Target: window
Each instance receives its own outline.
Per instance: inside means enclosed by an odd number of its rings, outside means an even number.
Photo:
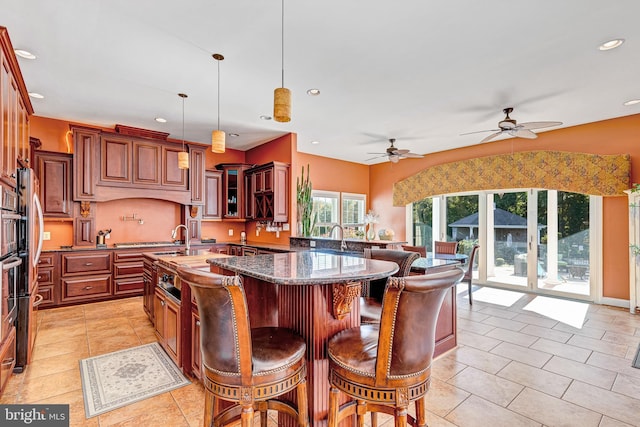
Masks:
[[[339,224],[344,228],[344,238],[364,238],[365,227],[364,220],[366,204],[366,195],[360,194],[333,192],[315,190],[312,192],[313,204],[313,208],[317,215],[316,224],[312,234],[313,236],[324,237],[330,237],[330,231],[334,225]]]

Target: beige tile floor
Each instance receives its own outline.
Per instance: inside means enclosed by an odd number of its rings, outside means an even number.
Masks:
[[[640,318],[621,309],[486,288],[475,289],[473,306],[469,306],[463,284],[458,293],[458,316],[459,346],[435,360],[427,405],[429,427],[435,427],[598,426],[603,427],[640,426],[640,370],[630,367],[640,341]],[[0,403],[70,403],[71,426],[202,426],[202,386],[196,383],[90,419],[85,419],[78,363],[80,359],[154,341],[153,330],[142,308],[142,298],[136,298],[41,311],[33,361],[26,371],[11,378]],[[382,426],[393,426],[393,421],[381,415]]]

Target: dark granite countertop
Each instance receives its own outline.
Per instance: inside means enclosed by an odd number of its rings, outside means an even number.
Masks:
[[[394,274],[398,269],[398,265],[392,262],[373,260],[353,256],[337,255],[311,251],[307,250],[287,253],[267,254],[254,256],[207,259],[207,263],[244,275],[272,283],[286,285],[323,284],[341,283],[384,278]]]

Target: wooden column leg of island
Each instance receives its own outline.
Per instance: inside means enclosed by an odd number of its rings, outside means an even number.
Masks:
[[[339,331],[360,325],[360,313],[358,299],[354,299],[350,305],[352,310],[339,320],[333,316],[333,303],[334,287],[339,285],[313,285],[288,286],[282,285],[278,286],[278,323],[280,327],[286,327],[292,329],[305,338],[307,346],[307,371],[310,426],[327,426],[329,394],[327,343],[329,338]],[[288,417],[282,416],[278,425],[296,425]],[[343,424],[350,425],[349,420],[345,420]]]

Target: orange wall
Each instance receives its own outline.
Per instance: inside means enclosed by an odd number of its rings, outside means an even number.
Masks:
[[[471,146],[459,149],[430,154],[421,159],[405,159],[396,164],[387,162],[371,166],[370,179],[372,206],[381,216],[381,228],[385,223],[395,230],[397,239],[405,239],[405,208],[392,206],[393,183],[403,179],[431,166],[473,158],[504,154],[521,151],[549,150],[601,154],[631,154],[631,183],[640,182],[640,147],[638,133],[640,126],[640,114],[625,117],[551,131],[541,133],[536,140],[512,139]],[[605,197],[603,203],[603,296],[612,298],[629,299],[629,278],[628,203],[626,197]]]

